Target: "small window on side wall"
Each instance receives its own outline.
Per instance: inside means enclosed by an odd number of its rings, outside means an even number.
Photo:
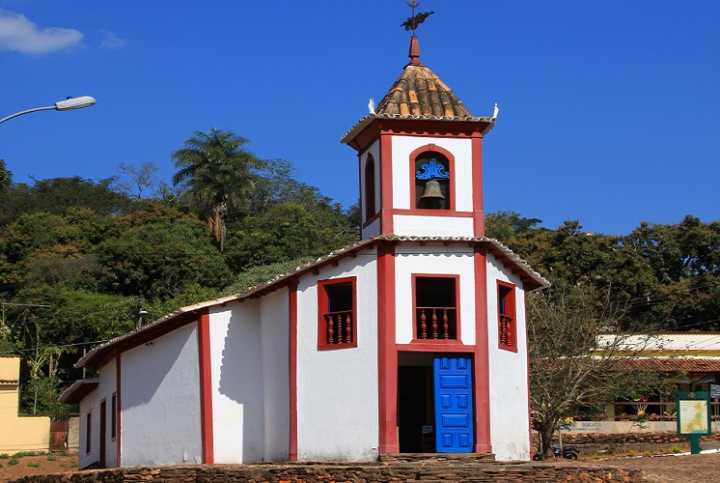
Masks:
[[[318,349],[323,350],[350,348],[357,346],[357,332],[356,277],[318,281]]]
[[[517,351],[517,328],[516,315],[515,292],[515,285],[505,282],[497,281],[498,319],[498,330],[499,348],[504,350]]]
[[[113,392],[111,399],[111,439],[114,440],[116,439],[117,429],[117,392]]]
[[[86,454],[89,454],[91,451],[91,441],[92,429],[91,425],[92,423],[91,412],[88,412],[86,416],[86,436],[85,434],[86,441]]]
[[[365,220],[366,222],[375,216],[376,212],[375,199],[375,162],[373,157],[370,153],[366,159],[364,173],[364,182]]]
[[[415,194],[414,205],[415,209],[451,209],[451,168],[449,160],[442,154],[435,152],[426,152],[419,155],[414,162],[414,190]]]

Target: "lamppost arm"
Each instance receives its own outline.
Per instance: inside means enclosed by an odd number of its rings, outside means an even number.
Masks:
[[[55,110],[55,106],[54,105],[50,106],[46,106],[33,108],[20,111],[2,118],[0,118],[0,124],[12,119],[26,114],[35,112],[40,111],[51,110]]]

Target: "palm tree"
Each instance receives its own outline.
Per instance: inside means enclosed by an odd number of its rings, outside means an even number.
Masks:
[[[197,131],[184,143],[184,147],[174,152],[173,157],[178,170],[173,177],[173,183],[184,188],[182,197],[207,218],[209,229],[220,246],[220,250],[224,251],[225,229],[225,219],[229,210],[243,211],[255,186],[256,170],[262,167],[264,163],[242,147],[250,141],[229,131],[211,129],[207,132]]]

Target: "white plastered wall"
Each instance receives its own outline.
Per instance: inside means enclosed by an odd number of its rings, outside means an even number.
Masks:
[[[375,206],[376,211],[380,210],[381,204],[381,188],[380,184],[381,162],[379,148],[379,141],[374,141],[360,156],[360,196],[361,202],[362,224],[366,224],[365,213],[365,208],[366,204],[365,195],[365,166],[369,155],[372,155],[375,162],[375,179],[371,181],[374,183]],[[362,238],[366,239],[379,234],[379,222],[377,219],[375,223],[368,225],[368,227],[362,229]]]
[[[496,258],[487,254],[488,320],[489,369],[491,445],[496,458],[501,461],[516,460],[530,460],[528,391],[526,322],[525,311],[525,299],[522,281],[501,264]],[[497,279],[515,284],[517,337],[517,352],[500,349],[498,341],[498,320]]]
[[[116,366],[114,358],[99,369],[98,376],[99,383],[96,389],[83,398],[80,404],[80,467],[83,468],[100,461],[100,415],[101,403],[104,399],[106,403],[106,446],[105,450],[106,466],[110,467],[115,466],[116,462],[115,440],[113,440],[111,434],[112,414],[112,395],[116,390]],[[87,452],[86,428],[88,411],[91,413],[91,439],[90,452]]]
[[[346,256],[337,266],[327,265],[321,268],[318,274],[308,273],[301,278],[298,288],[297,311],[297,373],[298,459],[303,460],[326,460],[371,461],[377,457],[379,431],[378,425],[377,286],[376,253],[374,249],[360,251],[355,258]],[[318,351],[318,333],[317,280],[357,276],[357,348]]]
[[[412,300],[413,300],[412,274],[440,274],[459,275],[461,338],[462,343],[468,345],[475,345],[475,324],[474,261],[473,250],[471,246],[432,244],[421,245],[415,244],[403,244],[397,246],[395,263],[396,287],[396,340],[398,344],[409,344],[414,337]]]
[[[472,143],[470,139],[461,139],[436,137],[396,136],[391,136],[393,188],[393,207],[400,209],[411,209],[410,190],[411,175],[410,171],[410,155],[416,149],[429,144],[434,144],[452,153],[455,159],[455,193],[456,211],[464,211],[469,212],[473,210],[472,161]]]
[[[122,466],[200,463],[202,459],[197,323],[193,322],[176,329],[147,343],[124,352],[121,357],[121,403],[122,419],[121,452]]]
[[[398,235],[415,236],[457,236],[470,237],[474,236],[474,231],[473,218],[469,217],[433,216],[399,215],[397,214],[393,216],[394,224],[394,233]]]
[[[213,416],[214,458],[216,463],[250,463],[288,459],[289,429],[289,377],[288,360],[289,322],[288,288],[281,288],[260,298],[213,308],[210,312],[210,339]]]

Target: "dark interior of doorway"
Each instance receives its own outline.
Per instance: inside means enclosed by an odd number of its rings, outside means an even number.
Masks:
[[[433,354],[427,353],[399,353],[398,380],[398,410],[399,444],[401,453],[428,453],[435,452],[435,428],[433,374]]]

